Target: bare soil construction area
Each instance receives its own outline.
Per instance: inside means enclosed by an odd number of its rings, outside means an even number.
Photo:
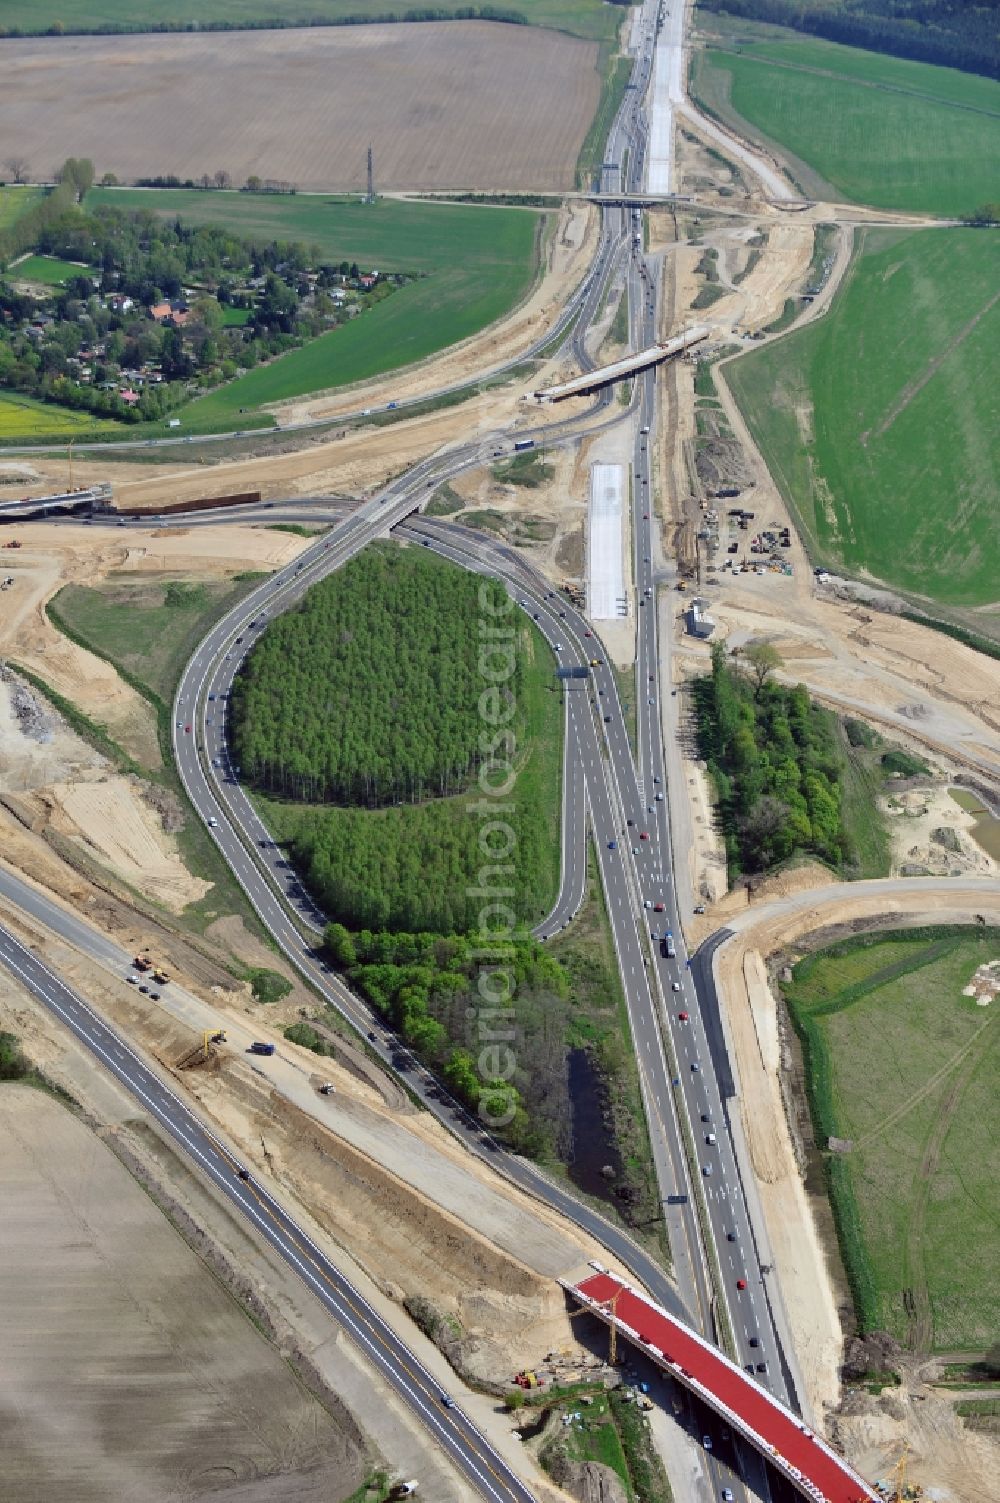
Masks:
[[[161,574],[167,578],[203,577],[226,578],[243,570],[277,568],[306,546],[301,538],[264,529],[198,528],[129,534],[128,542],[77,526],[33,524],[18,537],[22,545],[8,566],[14,579],[0,623],[0,657],[25,666],[111,733],[112,737],[144,765],[155,768],[160,762],[152,707],[119,676],[115,668],[69,640],[52,625],[44,607],[65,583],[93,584],[115,572]],[[28,784],[12,782],[8,769],[3,788],[38,785],[34,775]],[[0,748],[4,748],[4,722],[0,720]]]
[[[42,38],[7,41],[0,55],[0,138],[14,141],[39,173],[71,154],[91,157],[99,172],[112,171],[123,181],[166,173],[195,178],[224,169],[239,186],[249,174],[291,182],[306,190],[364,189],[368,143],[373,144],[378,185],[383,189],[564,189],[572,186],[575,163],[600,95],[596,45],[548,31],[481,21],[189,35]]]
[[[4,1185],[0,1251],[6,1278],[4,1355],[0,1365],[0,1401],[5,1415],[4,1496],[12,1503],[47,1503],[59,1495],[86,1503],[224,1496],[234,1486],[241,1500],[305,1497],[288,1484],[296,1472],[325,1477],[324,1497],[341,1497],[363,1478],[361,1437],[348,1418],[344,1430],[299,1384],[276,1349],[266,1342],[106,1147],[69,1111],[30,1086],[6,1085],[0,1093],[0,1179]]]

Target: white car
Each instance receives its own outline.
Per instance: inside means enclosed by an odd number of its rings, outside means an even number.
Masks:
[[[711,1436],[705,1435],[702,1442],[705,1450],[710,1451],[713,1449],[713,1442]]]
[[[676,980],[672,982],[672,991],[678,994],[681,990],[681,984]]]
[[[207,821],[208,827],[214,827],[218,826],[218,821],[217,817],[213,815],[208,817]]]

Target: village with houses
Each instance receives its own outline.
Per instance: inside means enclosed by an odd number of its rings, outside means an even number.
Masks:
[[[190,227],[150,211],[126,212],[103,206],[91,214],[75,210],[39,226],[32,243],[9,261],[0,281],[0,386],[36,399],[90,412],[96,417],[136,422],[161,419],[188,399],[351,320],[409,278],[400,274],[384,275],[346,260],[333,264],[298,243],[256,243],[212,227]]]

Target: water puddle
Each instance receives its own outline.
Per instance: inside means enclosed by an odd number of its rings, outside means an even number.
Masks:
[[[620,1179],[621,1160],[604,1119],[605,1092],[602,1080],[585,1048],[577,1048],[570,1051],[568,1058],[568,1082],[572,1116],[572,1156],[568,1165],[569,1178],[584,1193],[610,1200],[613,1185]]]
[[[1000,862],[1000,820],[983,803],[977,794],[967,789],[952,788],[948,790],[953,800],[964,810],[974,816],[974,823],[968,833],[985,852],[996,861]]]

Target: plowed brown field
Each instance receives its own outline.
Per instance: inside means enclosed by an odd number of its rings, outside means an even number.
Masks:
[[[384,189],[562,189],[572,186],[575,161],[598,102],[597,45],[534,28],[481,22],[455,22],[195,35],[39,38],[6,41],[0,49],[0,140],[15,142],[35,174],[47,174],[68,155],[92,157],[99,174],[112,170],[122,181],[167,174],[196,178],[225,169],[238,186],[251,174],[293,182],[305,190],[364,188],[367,146],[374,146],[377,185]]]

